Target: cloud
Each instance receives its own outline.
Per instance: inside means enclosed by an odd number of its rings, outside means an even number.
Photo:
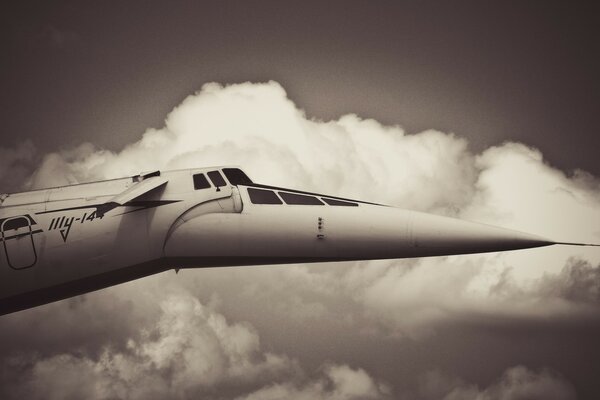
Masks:
[[[284,393],[291,397],[341,398],[386,396],[388,391],[377,376],[365,373],[388,341],[417,346],[419,341],[443,347],[446,339],[440,332],[450,325],[511,328],[538,323],[548,324],[548,330],[588,322],[595,327],[599,319],[598,297],[600,258],[598,248],[553,247],[495,254],[352,263],[182,271],[177,277],[165,274],[2,318],[0,336],[9,345],[0,350],[0,357],[25,370],[28,387],[41,387],[61,369],[91,382],[85,396],[159,396],[165,393],[183,398],[190,391],[208,396],[226,392],[229,397],[269,397]],[[295,105],[278,83],[206,84],[166,116],[164,127],[148,129],[139,140],[114,153],[89,143],[45,155],[25,185],[35,188],[132,175],[143,171],[229,164],[240,165],[258,182],[324,192],[484,222],[568,241],[600,242],[600,190],[599,179],[583,171],[567,174],[547,164],[539,151],[525,144],[506,142],[474,155],[463,137],[432,130],[409,135],[399,126],[389,126],[351,114],[329,121],[313,120]],[[25,144],[20,151],[6,150],[2,166],[9,170],[38,163],[32,146]],[[508,366],[490,359],[482,368],[497,376]],[[400,371],[421,358],[414,356],[391,363]],[[481,396],[493,393],[477,386],[460,386]],[[514,349],[510,365],[519,364],[521,355]],[[377,351],[359,352],[364,340]],[[4,173],[0,182],[15,182],[13,174]],[[27,385],[10,385],[22,395]],[[232,324],[226,320],[250,321],[252,325]],[[543,370],[528,381],[543,381]],[[320,353],[336,354],[333,362]],[[464,360],[457,358],[455,366],[462,369]],[[316,360],[321,369],[311,376]]]
[[[600,282],[600,263],[595,267],[583,260],[570,259],[559,273],[548,273],[537,279],[525,281],[515,279],[512,267],[503,265],[501,256],[471,256],[446,258],[441,260],[430,259],[420,260],[411,265],[400,263],[389,267],[372,281],[360,287],[355,282],[354,296],[359,304],[363,304],[367,313],[376,316],[375,321],[393,327],[397,332],[416,337],[441,323],[461,319],[485,323],[494,319],[496,325],[503,321],[507,326],[525,318],[530,322],[544,322],[551,318],[557,323],[565,324],[600,320],[600,305],[598,293]]]
[[[498,380],[489,386],[481,389],[477,385],[469,384],[458,378],[446,375],[438,370],[430,371],[420,377],[418,399],[469,400],[508,400],[531,399],[564,400],[577,399],[576,392],[572,385],[556,372],[548,369],[543,369],[538,372],[529,369],[523,366],[516,366],[506,370]]]
[[[379,399],[390,398],[390,389],[387,385],[374,381],[363,369],[353,369],[346,365],[327,365],[323,370],[323,377],[308,382],[301,385],[294,384],[289,382],[272,385],[238,398],[238,400],[273,400],[280,399],[303,400],[326,400]]]
[[[255,322],[262,321],[260,329],[304,329],[305,324],[316,324],[325,335],[332,331],[350,331],[357,335],[407,337],[415,340],[428,339],[445,326],[458,321],[483,327],[510,328],[525,324],[543,326],[549,325],[548,329],[589,324],[593,326],[600,324],[600,305],[598,294],[600,283],[600,264],[595,266],[581,259],[570,259],[558,273],[549,272],[536,279],[521,281],[515,277],[514,270],[500,255],[480,255],[476,256],[432,258],[413,260],[388,261],[257,268],[236,268],[223,273],[218,270],[205,270],[196,275],[191,271],[182,272],[190,276],[184,285],[199,296],[203,293],[216,293],[221,307],[227,314],[252,316]]]
[[[600,304],[600,265],[593,267],[588,263],[578,260],[572,260],[559,275],[553,276],[546,276],[540,281],[539,291],[547,297],[552,297],[559,298],[583,304],[589,304],[593,306]]]
[[[229,323],[223,315],[202,304],[194,297],[186,293],[166,296],[160,303],[160,310],[155,319],[139,326],[137,339],[127,339],[126,347],[119,349],[106,344],[96,356],[69,349],[72,351],[43,356],[29,351],[6,357],[1,369],[2,383],[0,391],[3,398],[61,399],[68,398],[106,399],[115,398],[141,399],[187,398],[201,395],[207,398],[274,398],[275,394],[287,392],[294,398],[305,398],[312,393],[324,399],[382,398],[390,392],[385,384],[375,381],[364,370],[331,363],[326,365],[313,377],[308,377],[295,360],[285,356],[261,349],[258,333],[248,323]]]
[[[506,143],[489,149],[478,155],[472,154],[465,139],[433,130],[407,136],[400,126],[386,126],[376,121],[349,114],[332,121],[310,119],[288,99],[284,89],[277,82],[236,84],[223,87],[214,83],[207,84],[197,93],[187,98],[166,117],[164,128],[148,129],[140,140],[115,153],[88,144],[46,156],[31,183],[32,188],[60,183],[121,177],[149,170],[230,164],[243,165],[258,181],[321,190],[383,202],[403,207],[466,217],[552,235],[559,234],[599,240],[600,230],[582,223],[600,215],[600,181],[581,170],[570,177],[546,164],[538,150],[516,143]],[[570,212],[557,213],[558,209]]]
[[[570,176],[546,164],[540,152],[523,144],[507,142],[476,155],[471,153],[465,140],[454,135],[431,130],[408,136],[400,126],[385,126],[376,121],[349,114],[332,121],[311,120],[287,96],[284,89],[276,82],[263,83],[244,83],[226,86],[211,83],[187,98],[166,117],[164,128],[148,129],[140,140],[115,153],[86,144],[46,156],[29,183],[33,188],[132,175],[142,171],[228,164],[242,165],[256,181],[353,197],[409,208],[465,218],[538,234],[562,241],[600,242],[600,229],[589,221],[600,220],[600,180],[580,170]],[[507,255],[507,263],[513,266],[519,278],[537,278],[547,271],[558,272],[570,257],[576,256],[594,264],[600,261],[598,249],[576,249],[557,246],[540,251],[516,252]]]
[[[287,97],[282,87],[274,82],[260,84],[245,83],[223,87],[216,84],[206,84],[200,92],[187,98],[166,117],[164,129],[148,129],[139,141],[116,153],[100,149],[93,151],[93,145],[86,144],[72,150],[48,155],[34,177],[31,187],[41,187],[73,180],[84,181],[125,176],[145,170],[229,164],[242,165],[260,180],[277,184],[292,184],[311,189],[329,187],[330,191],[371,198],[376,194],[380,200],[422,209],[452,208],[465,203],[472,193],[472,185],[476,177],[473,156],[468,152],[466,140],[434,131],[427,131],[417,135],[405,135],[401,128],[384,126],[373,120],[364,120],[352,114],[327,122],[308,119]],[[371,184],[372,190],[366,190],[364,182]]]

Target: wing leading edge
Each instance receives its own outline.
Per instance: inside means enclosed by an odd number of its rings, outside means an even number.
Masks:
[[[116,207],[125,205],[125,203],[135,200],[143,195],[164,185],[168,182],[168,179],[161,177],[159,171],[155,171],[150,173],[133,177],[137,182],[129,188],[115,196],[108,201],[98,206],[96,213],[99,217],[103,215]]]

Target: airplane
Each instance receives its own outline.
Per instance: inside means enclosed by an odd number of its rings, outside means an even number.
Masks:
[[[207,267],[238,266],[405,258],[504,251],[560,244],[587,245],[593,244],[557,242],[537,236],[498,227],[363,201],[254,183],[239,167],[228,166],[167,171],[152,171],[130,177],[0,195],[0,316],[172,269]]]

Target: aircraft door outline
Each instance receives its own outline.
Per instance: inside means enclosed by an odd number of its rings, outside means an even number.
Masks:
[[[27,216],[22,215],[5,219],[0,226],[0,231],[6,258],[9,266],[15,270],[20,270],[32,267],[36,264],[38,259],[33,236],[33,232],[31,222]],[[16,225],[15,231],[16,235],[7,237],[6,234],[9,222],[12,225]],[[28,232],[26,233],[18,233],[19,229],[24,227],[27,226]],[[24,225],[15,224],[15,222],[20,220],[24,220],[28,223]],[[13,240],[17,243],[19,241],[16,246],[7,245],[8,242]],[[32,246],[30,247],[22,241],[27,241],[26,237],[27,235]],[[19,249],[19,244],[23,245]],[[11,252],[13,257],[11,262]]]

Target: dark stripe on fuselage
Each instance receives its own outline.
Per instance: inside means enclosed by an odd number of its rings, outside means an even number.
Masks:
[[[80,210],[83,209],[96,208],[101,204],[91,204],[93,205],[78,206],[59,209],[49,210],[37,212],[35,213],[39,215],[43,214],[59,212],[64,211]]]
[[[118,207],[142,207],[132,211],[137,211],[143,209],[153,208],[178,202],[183,200],[149,200],[147,201],[132,201],[128,202],[123,205],[119,205]],[[59,209],[50,210],[38,212],[35,214],[43,214],[59,212],[64,211],[68,211],[84,209],[95,209],[106,203],[100,203],[98,204],[94,204],[82,206],[78,206]]]
[[[154,200],[152,201],[131,201],[125,204],[123,207],[140,207],[135,209],[118,214],[114,214],[113,216],[128,214],[134,212],[146,209],[155,208],[161,206],[170,204],[182,201],[183,200]]]
[[[156,201],[131,201],[119,207],[140,207],[133,210],[120,214],[115,215],[121,215],[146,209],[153,208],[178,202],[182,200],[158,200]],[[83,209],[90,208],[96,208],[95,204],[88,206],[82,206],[37,212],[37,214],[42,214]],[[65,216],[59,219],[53,219],[48,230],[61,226],[64,221]],[[11,236],[4,236],[4,240],[0,234],[0,242],[29,235],[31,232],[25,232],[20,234]],[[26,218],[30,221],[32,225],[36,224],[35,220],[30,215],[23,215],[22,217]],[[31,234],[35,234],[44,232],[42,229],[32,230]],[[7,218],[0,219],[0,226],[3,221],[15,217],[9,217]],[[3,232],[6,234],[7,231]]]

